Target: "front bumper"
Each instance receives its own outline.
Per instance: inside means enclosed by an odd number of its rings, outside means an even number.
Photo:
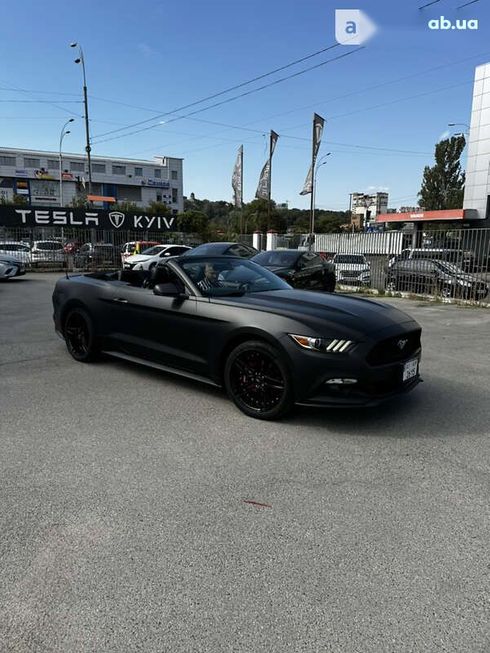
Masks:
[[[320,406],[373,406],[393,397],[410,391],[421,381],[419,370],[421,355],[420,341],[404,354],[392,359],[388,357],[381,360],[372,359],[373,350],[379,352],[386,339],[410,338],[420,328],[414,321],[383,331],[384,338],[367,340],[359,343],[347,354],[326,354],[300,349],[293,341],[282,340],[282,344],[286,348],[292,364],[295,401],[299,405]],[[406,362],[417,360],[417,374],[404,382],[403,377]],[[326,383],[333,379],[355,379],[356,383],[347,385]],[[381,349],[381,357],[385,350]]]

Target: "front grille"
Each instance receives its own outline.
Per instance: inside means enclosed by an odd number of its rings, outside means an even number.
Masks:
[[[369,365],[375,366],[388,364],[406,359],[417,352],[420,349],[421,343],[420,339],[421,335],[421,330],[420,329],[389,338],[378,343],[369,353],[366,359]]]
[[[342,271],[341,273],[342,277],[351,278],[356,278],[360,276],[361,272],[359,271],[352,271],[346,270],[348,271]]]

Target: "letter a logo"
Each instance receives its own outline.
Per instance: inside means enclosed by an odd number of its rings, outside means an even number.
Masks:
[[[335,34],[337,42],[342,45],[350,45],[354,46],[363,44],[377,31],[377,27],[363,11],[354,9],[352,10],[342,10],[335,10]]]

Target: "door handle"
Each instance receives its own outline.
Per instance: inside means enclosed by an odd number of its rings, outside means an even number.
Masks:
[[[123,298],[114,298],[112,301],[114,302],[127,304],[128,302],[128,300]]]

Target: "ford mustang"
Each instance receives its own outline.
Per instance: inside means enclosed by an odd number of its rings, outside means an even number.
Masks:
[[[287,413],[294,404],[320,406],[369,406],[413,389],[420,382],[421,328],[410,316],[387,304],[340,294],[326,294],[294,289],[272,272],[246,259],[226,256],[183,256],[165,261],[150,273],[134,271],[97,272],[64,277],[57,281],[53,295],[55,330],[65,341],[69,353],[77,361],[88,362],[104,354],[144,364],[225,388],[232,401],[247,415],[262,419],[275,419]]]

